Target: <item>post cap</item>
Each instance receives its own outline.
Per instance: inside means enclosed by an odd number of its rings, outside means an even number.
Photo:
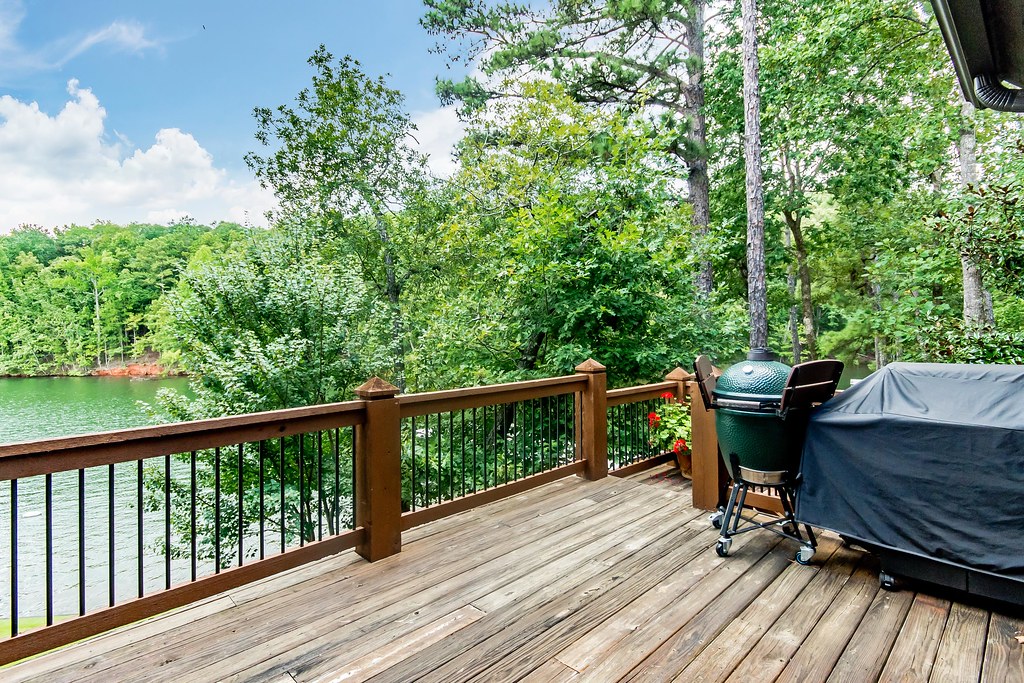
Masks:
[[[400,393],[399,388],[384,380],[375,376],[354,390],[355,394],[361,399],[377,399],[394,397]]]
[[[593,359],[588,359],[576,367],[575,371],[579,373],[602,373],[606,372],[606,367]]]
[[[684,369],[678,366],[665,376],[665,381],[687,381],[694,378],[693,374],[688,372]]]

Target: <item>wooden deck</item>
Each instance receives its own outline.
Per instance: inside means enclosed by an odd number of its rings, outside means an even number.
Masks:
[[[716,534],[703,513],[691,508],[688,483],[663,469],[626,479],[609,478],[594,483],[573,477],[409,531],[402,553],[371,565],[348,552],[0,671],[3,681],[321,681],[642,681],[868,681],[873,680],[1024,681],[1024,651],[1017,638],[1024,629],[1022,618],[911,592],[880,592],[873,559],[830,538],[823,539],[813,567],[793,563],[794,545],[763,532],[737,537],[730,558],[718,558],[713,549]]]

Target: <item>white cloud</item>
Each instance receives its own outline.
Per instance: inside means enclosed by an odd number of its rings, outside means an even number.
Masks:
[[[428,165],[434,176],[447,177],[453,174],[458,166],[452,155],[455,144],[464,136],[465,124],[458,119],[455,107],[442,107],[437,109],[412,114],[411,119],[418,129],[415,133],[417,148],[421,153],[428,155]]]
[[[144,26],[136,21],[115,21],[106,26],[87,33],[75,33],[59,37],[37,46],[27,47],[18,40],[18,31],[27,14],[23,0],[0,0],[0,81],[14,80],[42,71],[58,69],[84,53],[99,46],[107,46],[117,51],[137,53],[161,48],[163,43],[148,35]]]
[[[0,232],[7,232],[21,224],[36,224],[51,227],[72,223],[89,224],[96,220],[169,222],[187,215],[205,223],[221,220],[248,221],[255,224],[265,224],[264,213],[274,205],[274,198],[251,178],[234,179],[223,169],[217,168],[212,157],[192,135],[175,128],[161,129],[148,149],[130,148],[121,137],[111,143],[105,129],[106,112],[94,94],[73,80],[68,83],[69,100],[58,114],[51,116],[40,110],[36,103],[26,103],[9,96],[0,97]]]
[[[139,52],[147,49],[159,47],[159,43],[146,37],[144,27],[136,22],[124,22],[116,21],[104,28],[93,32],[78,40],[59,61],[58,65],[63,65],[75,57],[98,45],[107,44],[119,49],[134,52]]]

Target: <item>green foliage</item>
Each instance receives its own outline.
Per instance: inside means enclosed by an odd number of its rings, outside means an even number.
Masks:
[[[931,221],[932,225],[958,253],[967,254],[982,268],[986,281],[1018,297],[1024,295],[1024,219],[1024,137],[1017,131],[992,143],[980,160],[986,170],[984,182],[950,194],[946,200],[946,208]]]
[[[691,417],[689,407],[680,402],[671,392],[666,392],[662,397],[663,403],[653,412],[648,415],[648,423],[652,433],[652,438],[662,451],[675,453],[677,455],[688,455],[691,451]]]
[[[499,101],[470,130],[461,150],[462,170],[453,181],[454,213],[442,227],[443,238],[436,247],[449,265],[416,352],[416,364],[444,383],[567,373],[588,357],[600,358],[609,368],[614,382],[624,382],[666,371],[692,353],[696,324],[692,317],[692,279],[686,268],[688,241],[679,227],[689,221],[689,208],[678,199],[675,162],[656,151],[660,142],[643,120],[620,113],[603,114],[583,109],[553,84],[524,84],[522,101]]]
[[[348,263],[324,260],[317,236],[295,226],[281,225],[276,230],[256,235],[224,253],[198,251],[165,305],[163,322],[183,365],[192,373],[191,398],[165,388],[158,394],[159,406],[150,410],[172,420],[191,420],[334,402],[349,397],[354,386],[373,374],[372,352],[363,353],[361,326],[369,315],[363,285]],[[351,458],[319,458],[318,453],[351,452],[351,433],[338,430],[243,447],[237,452],[200,451],[197,460],[197,479],[200,490],[211,496],[218,476],[223,491],[238,492],[238,474],[251,484],[243,490],[242,508],[245,519],[258,520],[261,503],[253,485],[264,471],[266,498],[262,505],[272,528],[279,525],[281,491],[284,487],[285,538],[315,538],[322,509],[343,511],[351,524]],[[231,564],[238,541],[237,492],[225,496],[220,529],[223,567]],[[187,485],[175,485],[174,524],[186,542],[191,534]],[[216,519],[207,505],[198,523],[204,558],[215,556]],[[310,473],[303,479],[299,474],[300,460],[304,470],[332,483],[337,466],[340,487],[319,487]],[[162,478],[150,478],[150,504],[160,506]],[[330,514],[323,520],[333,533],[338,518]]]
[[[411,147],[415,128],[403,108],[403,96],[379,78],[371,79],[349,55],[337,60],[321,45],[307,62],[314,69],[313,84],[299,93],[294,107],[256,108],[257,141],[273,150],[265,157],[250,152],[245,159],[262,185],[273,189],[281,204],[281,217],[304,225],[334,239],[339,254],[362,271],[362,280],[383,304],[376,311],[388,321],[392,361],[392,378],[401,389],[405,387],[405,355],[410,342],[406,321],[408,313],[402,292],[419,271],[409,253],[421,254],[433,226],[428,219],[435,210],[424,158]]]
[[[364,287],[347,262],[324,260],[315,237],[298,228],[283,226],[275,231],[253,236],[251,240],[226,253],[198,252],[165,304],[165,324],[183,365],[193,374],[193,399],[184,404],[180,398],[169,402],[174,418],[194,419],[331,402],[348,397],[352,388],[366,379],[373,368],[365,363],[359,340],[359,325],[366,317]]]

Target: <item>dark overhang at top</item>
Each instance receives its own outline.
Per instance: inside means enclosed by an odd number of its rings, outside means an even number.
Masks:
[[[1024,47],[1024,0],[931,0],[936,16],[965,97],[977,107],[1005,111],[1024,112]]]

